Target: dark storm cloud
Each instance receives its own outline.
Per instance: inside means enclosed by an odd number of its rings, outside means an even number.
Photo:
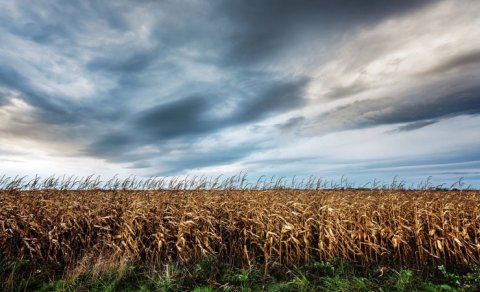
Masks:
[[[293,45],[296,37],[305,32],[313,37],[335,37],[335,33],[341,33],[362,25],[370,25],[390,16],[404,13],[418,8],[434,1],[417,1],[413,0],[397,1],[370,0],[366,1],[347,0],[333,1],[326,0],[314,1],[302,0],[298,1],[278,0],[256,1],[245,1],[227,2],[223,3],[224,10],[237,25],[236,33],[231,37],[232,48],[226,56],[227,63],[232,63],[238,65],[260,62],[275,55],[279,51],[287,49]]]
[[[468,89],[440,96],[428,96],[428,93],[424,93],[420,96],[413,98],[402,97],[392,98],[369,99],[355,102],[338,108],[319,117],[318,124],[321,129],[329,131],[331,130],[361,128],[371,126],[404,123],[417,123],[400,129],[405,130],[410,130],[428,125],[433,120],[439,120],[460,115],[473,115],[480,114],[480,87],[474,87]]]
[[[438,97],[417,101],[410,101],[410,103],[401,103],[397,104],[392,112],[388,113],[381,113],[377,115],[373,114],[370,119],[371,122],[375,124],[391,124],[405,122],[410,122],[428,119],[442,118],[468,114],[480,114],[480,88],[472,88],[472,89],[458,92]]]
[[[258,96],[242,97],[230,115],[220,117],[212,115],[216,110],[221,110],[223,104],[218,102],[218,96],[212,95],[192,95],[155,106],[135,114],[120,130],[101,136],[85,150],[88,154],[118,161],[132,161],[132,159],[139,159],[139,156],[121,155],[138,147],[146,145],[159,145],[163,146],[175,143],[188,141],[192,143],[196,140],[224,129],[255,122],[263,118],[297,108],[304,105],[303,90],[308,81],[304,79],[289,81],[273,82],[267,87],[257,92]],[[217,159],[209,159],[208,161],[218,163],[224,159],[229,161],[234,158],[238,158],[239,154],[247,152],[235,150],[236,155],[222,155]],[[191,158],[189,164],[193,167],[196,162],[203,165],[206,161]]]
[[[164,105],[158,105],[138,114],[138,118],[132,121],[136,132],[143,131],[142,134],[159,139],[165,139],[174,138],[191,134],[198,134],[211,131],[223,126],[217,121],[213,120],[206,116],[205,112],[213,105],[209,99],[205,97],[194,95],[171,102]]]
[[[255,121],[273,114],[277,114],[286,111],[295,109],[305,104],[304,95],[304,89],[309,81],[306,77],[302,79],[280,83],[274,83],[260,94],[259,98],[243,98],[243,100],[238,107],[237,111],[230,120],[233,122],[242,123]]]
[[[243,97],[229,116],[217,118],[213,117],[208,113],[217,109],[221,110],[222,103],[214,104],[218,98],[205,96],[205,97],[195,95],[180,99],[165,105],[159,105],[139,114],[139,118],[133,121],[133,125],[137,131],[143,131],[150,137],[154,137],[158,139],[165,139],[186,136],[192,134],[199,134],[211,132],[224,128],[257,121],[263,118],[297,108],[304,104],[303,94],[303,90],[308,82],[305,78],[300,80],[277,82],[272,82],[270,86],[258,92],[254,92],[259,96]]]
[[[136,138],[134,134],[126,132],[117,131],[112,133],[102,134],[100,138],[93,142],[85,152],[90,155],[94,155],[98,157],[110,157],[115,159],[115,161],[121,161],[125,159],[134,159],[138,157],[124,157],[123,155],[130,151],[132,147],[138,145],[140,141]]]

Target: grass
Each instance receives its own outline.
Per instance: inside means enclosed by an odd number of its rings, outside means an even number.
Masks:
[[[212,259],[204,259],[198,264],[190,267],[182,266],[167,266],[162,269],[156,269],[134,265],[107,269],[100,271],[86,271],[74,276],[41,281],[31,277],[13,287],[0,287],[4,290],[21,291],[27,290],[46,291],[273,291],[413,291],[470,291],[480,289],[480,269],[474,269],[468,272],[450,272],[441,267],[420,272],[407,269],[394,270],[383,267],[367,268],[355,267],[345,262],[339,260],[331,262],[314,262],[290,269],[280,267],[268,274],[263,274],[262,269],[240,269],[224,265]]]

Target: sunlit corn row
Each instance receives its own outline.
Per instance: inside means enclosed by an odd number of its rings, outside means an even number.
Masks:
[[[262,265],[266,270],[279,265],[294,265],[314,260],[319,261],[341,258],[360,265],[389,264],[418,267],[435,264],[468,266],[480,261],[480,191],[401,191],[377,190],[307,191],[281,190],[250,191],[244,190],[228,191],[0,191],[0,256],[9,259],[26,260],[39,265],[50,264],[62,266],[74,266],[82,262],[100,259],[120,260],[129,259],[154,264],[181,263],[189,264],[205,257],[214,257],[226,263],[243,266]]]

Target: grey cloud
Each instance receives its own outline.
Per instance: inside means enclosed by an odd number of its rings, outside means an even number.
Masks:
[[[8,104],[9,100],[9,98],[6,92],[2,92],[0,89],[0,107],[4,106],[4,105]]]
[[[329,131],[343,129],[361,128],[370,126],[403,123],[411,123],[422,122],[461,115],[465,115],[480,114],[480,88],[476,87],[440,96],[431,96],[426,95],[413,98],[404,97],[373,99],[358,101],[352,103],[338,108],[319,117],[317,121],[317,128]],[[415,124],[418,126],[423,124]]]
[[[150,48],[144,48],[134,43],[125,43],[114,47],[103,41],[103,33],[115,30],[117,34],[107,36],[107,40],[113,36],[118,37],[130,32],[132,26],[126,16],[138,5],[152,8],[151,12],[156,10],[162,12],[162,5],[171,8],[173,4],[154,2],[147,3],[131,2],[101,3],[97,1],[72,1],[67,3],[37,3],[30,5],[19,5],[15,8],[22,17],[15,19],[7,13],[0,13],[0,20],[6,30],[19,38],[34,41],[41,45],[61,49],[54,52],[68,58],[74,58],[78,56],[92,56],[91,61],[84,65],[87,72],[93,74],[104,72],[106,79],[118,83],[115,87],[89,100],[74,100],[69,97],[45,92],[34,86],[27,73],[14,68],[16,60],[10,59],[0,67],[0,85],[19,93],[21,98],[34,108],[34,115],[39,122],[61,127],[69,127],[69,132],[76,132],[80,129],[89,128],[81,133],[87,142],[125,118],[130,115],[129,101],[135,98],[141,98],[139,91],[153,86],[158,83],[158,79],[150,77],[150,73],[157,73],[163,71],[168,74],[173,64],[163,64],[158,68],[149,68],[154,63],[166,57],[162,52],[164,46],[170,52],[175,52],[176,46],[163,45],[165,36],[171,33],[178,18],[171,18],[166,27],[162,27],[163,35],[155,32],[151,40],[154,46]],[[185,41],[194,39],[194,32],[185,36]],[[48,75],[49,72],[45,72],[45,78],[56,78]],[[188,26],[183,29],[188,31]],[[155,28],[157,32],[161,28]]]
[[[426,98],[424,100],[404,102],[400,102],[391,113],[385,112],[385,114],[379,113],[377,116],[373,110],[372,115],[369,119],[371,122],[380,124],[382,123],[389,124],[439,118],[447,117],[465,114],[480,114],[480,88],[473,88],[471,89],[433,98]]]
[[[126,153],[144,145],[162,145],[187,141],[191,143],[205,136],[227,128],[252,123],[266,117],[299,107],[304,105],[303,90],[308,81],[304,79],[289,81],[277,81],[262,89],[255,92],[258,96],[242,97],[231,115],[218,117],[210,114],[224,105],[218,101],[219,97],[214,94],[208,95],[192,95],[169,102],[164,103],[137,113],[123,125],[121,129],[102,135],[89,145],[86,150],[88,154],[109,159],[128,161],[139,158],[135,156],[127,156]]]
[[[19,93],[21,98],[34,109],[32,114],[40,123],[61,126],[80,126],[97,122],[112,121],[114,116],[118,116],[118,110],[114,110],[115,114],[111,112],[111,108],[105,106],[101,100],[96,100],[96,103],[88,103],[71,99],[62,95],[48,94],[34,86],[28,78],[16,70],[7,65],[2,67],[0,64],[0,85],[12,91]]]
[[[103,57],[95,58],[87,64],[87,68],[91,70],[95,70],[104,71],[112,73],[119,73],[130,74],[139,72],[147,69],[158,56],[154,50],[145,50],[141,51],[132,53],[128,52],[126,56],[120,55],[111,56],[107,57]]]
[[[153,175],[161,175],[178,174],[186,170],[193,170],[204,167],[224,165],[240,160],[256,150],[257,150],[261,147],[250,144],[250,145],[227,146],[222,149],[215,149],[205,152],[199,152],[189,148],[186,153],[180,157],[167,157],[163,158],[158,162],[164,168],[160,173],[156,173]]]
[[[13,92],[31,108],[29,115],[27,120],[18,121],[21,117],[17,117],[9,124],[9,128],[3,130],[2,134],[11,137],[17,137],[40,141],[58,142],[71,141],[75,143],[89,143],[93,137],[100,132],[102,132],[102,128],[107,127],[122,118],[122,112],[124,115],[124,110],[98,99],[93,103],[74,100],[61,95],[48,94],[35,87],[27,77],[17,71],[6,66],[0,66],[0,85]],[[0,104],[10,102],[0,100]]]
[[[480,50],[474,50],[476,51],[471,51],[467,53],[455,56],[451,58],[431,69],[426,72],[426,74],[432,75],[452,71],[450,70],[459,69],[469,66],[477,68],[480,62]]]
[[[260,98],[245,99],[245,101],[239,106],[239,110],[232,119],[233,121],[244,122],[253,121],[275,113],[279,113],[297,108],[305,104],[305,100],[303,95],[303,91],[308,83],[309,81],[306,77],[301,79],[282,83],[274,83],[268,88],[260,94]]]
[[[165,104],[159,105],[138,114],[138,117],[133,122],[135,132],[142,131],[150,137],[154,137],[158,139],[166,139],[193,134],[197,134],[210,131],[222,126],[222,125],[212,120],[204,114],[212,105],[208,99],[204,97],[194,95]]]
[[[49,43],[53,43],[59,39],[68,39],[68,33],[65,28],[57,24],[45,24],[41,26],[38,26],[38,23],[29,22],[24,26],[17,28],[13,31],[20,35],[22,35],[27,38],[32,40],[35,42],[45,44]]]
[[[48,114],[43,115],[44,120],[53,122],[60,121],[66,122],[74,120],[76,116],[72,114],[68,111],[68,107],[65,104],[51,96],[44,95],[37,90],[31,85],[30,81],[16,70],[6,66],[0,66],[0,85],[1,85],[11,90],[21,93],[23,98],[25,98],[28,103],[47,113]]]
[[[276,127],[283,131],[288,131],[296,129],[302,124],[308,120],[304,117],[300,116],[301,117],[294,117],[289,119],[285,122],[281,124],[277,124]]]
[[[225,12],[237,23],[237,28],[230,41],[233,45],[227,57],[227,62],[239,65],[260,62],[266,58],[270,58],[280,51],[292,46],[292,43],[300,31],[310,33],[316,37],[333,38],[337,34],[344,32],[362,25],[369,25],[396,14],[400,14],[421,7],[434,1],[416,1],[412,0],[391,2],[378,0],[360,1],[351,0],[333,1],[324,0],[318,1],[310,1],[306,0],[298,1],[279,1],[272,0],[268,1],[255,1],[225,2]]]
[[[41,44],[58,45],[72,44],[76,43],[77,32],[84,29],[89,29],[84,23],[97,23],[104,24],[111,29],[122,30],[126,30],[129,26],[123,15],[127,10],[125,6],[119,5],[112,5],[108,2],[88,1],[73,1],[58,3],[52,2],[34,3],[19,5],[20,11],[26,16],[19,21],[6,15],[2,15],[2,21],[11,32],[22,37],[36,42]]]
[[[354,83],[348,86],[342,86],[330,88],[330,90],[326,95],[326,97],[334,99],[348,97],[363,92],[369,88],[364,84],[358,82],[354,82]]]
[[[139,161],[135,162],[130,166],[127,168],[134,169],[140,169],[149,168],[153,166],[151,162],[149,161],[141,160],[143,161]]]
[[[184,60],[215,62],[217,55],[221,54],[224,46],[222,42],[225,31],[219,31],[218,27],[224,27],[226,22],[223,18],[213,14],[212,8],[216,2],[208,3],[198,3],[177,1],[173,2],[147,1],[149,9],[146,13],[159,14],[149,33],[147,44],[133,42],[122,44],[105,52],[100,52],[87,65],[89,69],[117,74],[117,78],[127,74],[148,71],[153,64],[159,63],[166,66],[156,66],[155,71],[171,70],[167,67],[175,66],[175,64],[165,61],[172,57],[180,57]],[[206,54],[189,55],[184,51],[198,51]]]
[[[373,162],[369,161],[368,164],[363,166],[364,171],[368,171],[373,169],[377,169],[379,170],[389,168],[401,168],[405,167],[407,170],[410,166],[410,170],[413,168],[433,168],[437,165],[442,164],[448,165],[457,164],[468,164],[464,167],[468,167],[477,168],[480,164],[480,156],[478,152],[472,149],[462,152],[454,153],[454,152],[446,154],[445,153],[439,154],[433,154],[428,157],[418,157],[414,159],[399,159],[394,161],[390,160],[382,160]]]
[[[411,131],[419,129],[433,124],[437,122],[436,120],[428,120],[424,121],[421,121],[410,123],[406,125],[401,126],[396,130],[401,131]]]
[[[225,165],[239,160],[262,147],[258,145],[252,144],[247,144],[233,145],[229,144],[217,145],[219,147],[204,149],[206,148],[199,149],[194,146],[197,141],[190,139],[176,140],[168,140],[158,144],[153,151],[145,151],[138,153],[132,153],[129,151],[136,150],[136,147],[144,145],[144,143],[136,143],[132,140],[130,145],[126,145],[121,149],[116,148],[114,144],[107,145],[103,150],[111,152],[107,153],[102,153],[101,157],[105,158],[113,162],[120,162],[122,163],[129,162],[133,163],[127,168],[134,169],[149,169],[151,176],[168,175],[175,175],[187,170],[218,165]],[[113,138],[110,142],[114,143]],[[93,152],[93,149],[88,150]]]
[[[85,149],[85,154],[92,155],[99,157],[110,157],[110,159],[117,161],[121,161],[125,158],[125,154],[130,151],[133,146],[138,144],[139,141],[134,138],[136,136],[130,135],[126,132],[115,131],[115,132],[104,134],[99,138],[89,145],[88,149]]]

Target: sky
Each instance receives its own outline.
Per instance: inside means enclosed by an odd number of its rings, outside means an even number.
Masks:
[[[435,181],[448,183],[464,177],[465,181],[480,187],[480,0],[419,1],[349,0],[327,1],[288,0],[202,1],[0,1],[0,173],[8,175],[47,175],[166,176],[235,174],[243,171],[254,177],[259,175],[337,177],[344,175],[354,182],[363,183],[375,178],[387,181],[396,176],[409,182],[432,176]]]

